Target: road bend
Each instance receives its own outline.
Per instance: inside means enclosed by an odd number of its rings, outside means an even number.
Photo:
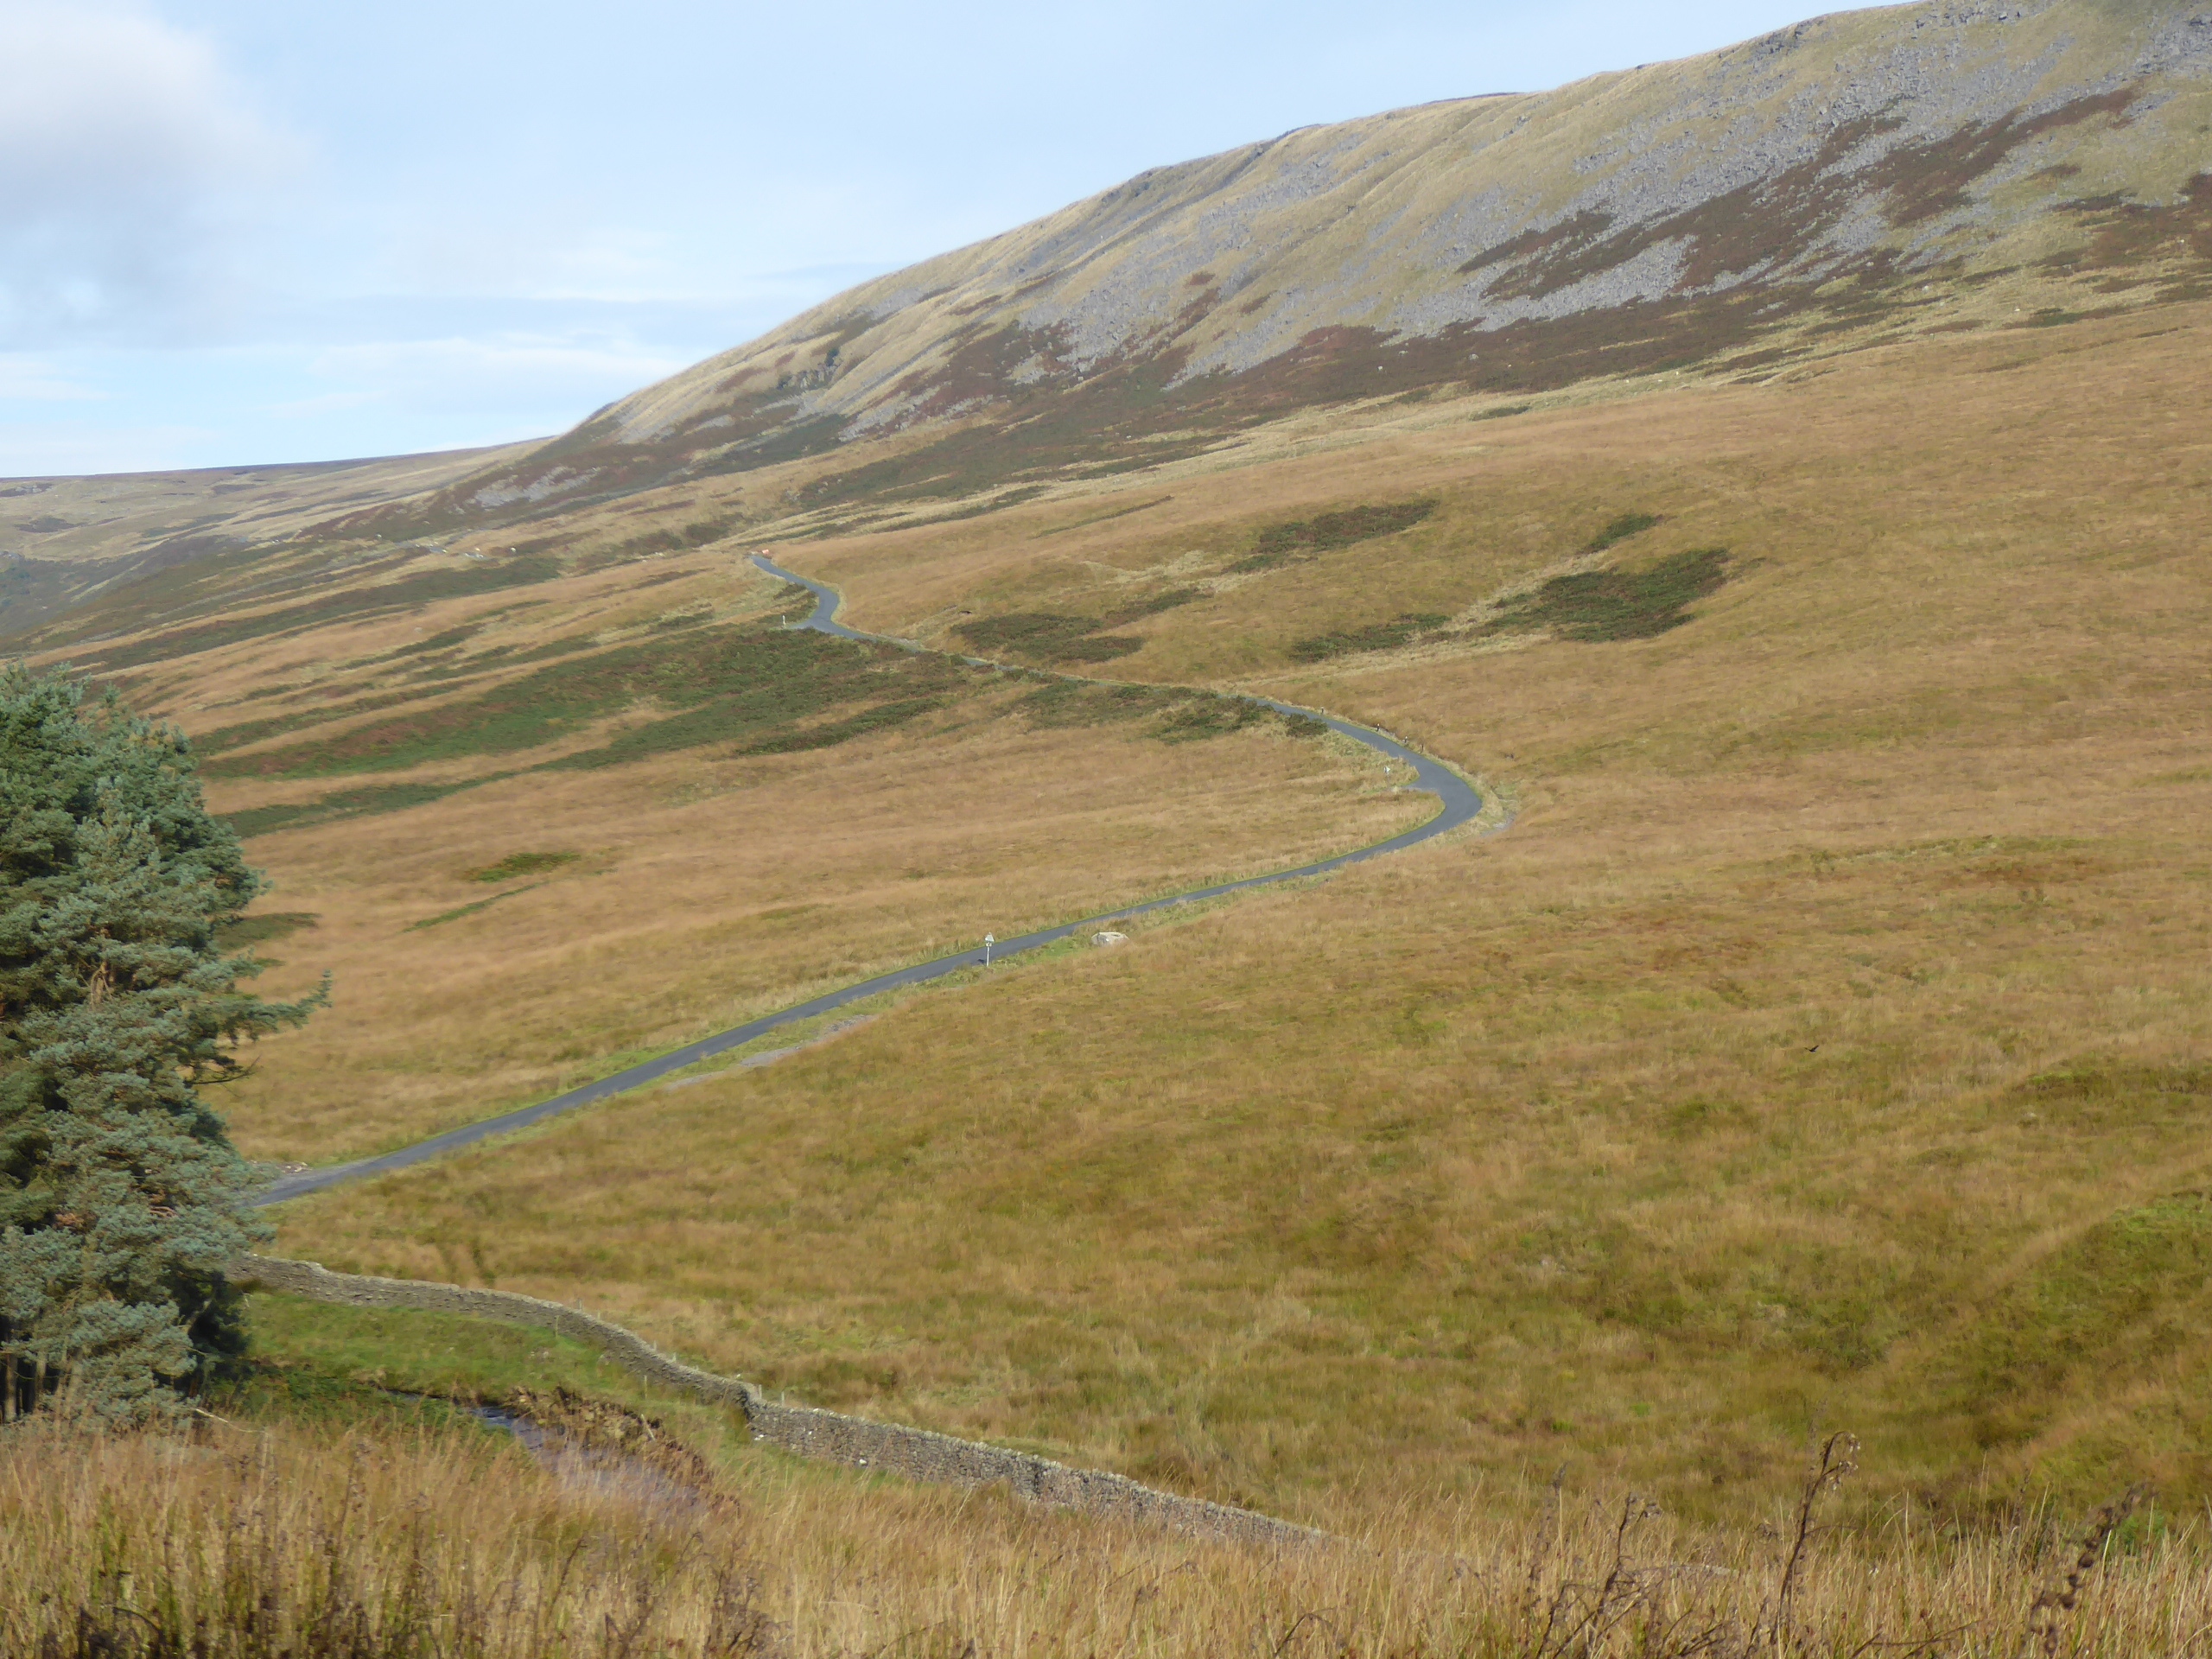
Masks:
[[[985,963],[980,946],[868,978],[726,1030],[530,1106],[501,1114],[373,1157],[286,1175],[257,1194],[251,1203],[258,1208],[425,1162],[650,1084],[746,1045],[767,1033],[884,994],[934,982]],[[1261,696],[1247,700],[1287,715],[1304,716],[1414,770],[1416,780],[1408,788],[1437,797],[1440,810],[1418,827],[1372,845],[1315,862],[1139,903],[995,942],[989,951],[993,963],[1017,957],[1103,926],[1180,906],[1322,874],[1421,844],[1458,829],[1476,818],[1484,804],[1475,788],[1439,760],[1409,748],[1380,732],[1319,712]],[[842,639],[888,644],[912,652],[925,649],[912,643],[854,630],[836,621],[842,598],[833,590],[755,555],[755,566],[815,594],[817,607],[801,626]]]

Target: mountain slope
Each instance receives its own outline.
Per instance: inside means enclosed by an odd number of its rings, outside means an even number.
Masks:
[[[988,457],[957,442],[816,486],[810,500],[961,494],[1041,467],[1118,466],[1202,449],[1211,435],[1282,407],[1452,383],[1507,392],[1675,365],[1755,368],[1840,331],[1968,327],[2202,292],[2212,236],[2212,13],[2170,0],[2053,0],[1999,6],[1938,3],[1834,15],[1711,55],[1597,77],[1549,93],[1456,100],[1317,128],[1141,176],[1033,224],[850,290],[758,340],[624,399],[525,459],[491,467],[441,493],[431,520],[504,520],[676,479],[742,471],[919,426],[989,415]]]
[[[127,587],[142,588],[155,578],[219,555],[237,555],[288,537],[332,515],[406,499],[502,461],[527,454],[533,445],[346,461],[73,477],[17,478],[0,485],[0,636],[14,635]],[[177,594],[156,588],[156,603],[175,602]]]

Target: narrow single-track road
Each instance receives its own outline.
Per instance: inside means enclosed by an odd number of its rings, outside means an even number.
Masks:
[[[415,1165],[634,1089],[736,1048],[780,1027],[810,1019],[890,991],[930,982],[984,963],[981,946],[869,978],[714,1035],[542,1102],[459,1128],[408,1147],[364,1160],[287,1175],[264,1190],[252,1202],[259,1207]],[[1414,767],[1417,778],[1410,789],[1438,797],[1440,810],[1421,826],[1369,847],[1296,868],[1157,899],[996,942],[989,953],[994,963],[1025,954],[1103,925],[1185,904],[1323,874],[1419,844],[1453,830],[1478,817],[1484,804],[1476,789],[1444,764],[1369,728],[1269,698],[1249,699],[1287,715],[1305,715],[1385,756]],[[760,569],[812,591],[819,602],[803,626],[838,638],[920,650],[911,642],[854,631],[835,620],[842,601],[835,591],[755,556]]]

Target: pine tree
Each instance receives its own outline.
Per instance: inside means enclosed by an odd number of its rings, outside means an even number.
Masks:
[[[229,827],[207,812],[188,745],[180,732],[131,715],[112,694],[87,709],[81,690],[60,675],[35,676],[18,665],[0,670],[0,1404],[10,1416],[55,1389],[68,1407],[118,1424],[144,1421],[179,1411],[181,1394],[244,1346],[238,1303],[221,1270],[267,1230],[244,1207],[257,1180],[200,1091],[240,1074],[239,1043],[303,1020],[325,993],[293,1005],[266,1002],[238,988],[261,965],[250,956],[226,957],[215,936],[264,889]]]

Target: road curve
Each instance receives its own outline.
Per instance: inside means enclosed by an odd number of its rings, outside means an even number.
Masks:
[[[379,1156],[284,1176],[251,1199],[253,1208],[270,1205],[339,1185],[405,1168],[636,1088],[738,1047],[782,1027],[812,1018],[889,991],[930,982],[983,963],[982,950],[972,949],[874,976],[713,1035],[536,1104],[482,1120]],[[1370,729],[1294,705],[1257,697],[1249,699],[1283,714],[1307,716],[1376,752],[1414,767],[1417,780],[1408,787],[1439,798],[1440,811],[1414,829],[1361,849],[1293,868],[1154,899],[996,942],[991,960],[1001,961],[1065,940],[1090,929],[1180,905],[1323,874],[1416,845],[1473,821],[1484,804],[1476,789],[1444,764]],[[817,608],[800,626],[842,639],[923,649],[909,642],[851,630],[836,620],[842,601],[835,591],[756,556],[753,561],[762,570],[810,589],[817,598]]]

